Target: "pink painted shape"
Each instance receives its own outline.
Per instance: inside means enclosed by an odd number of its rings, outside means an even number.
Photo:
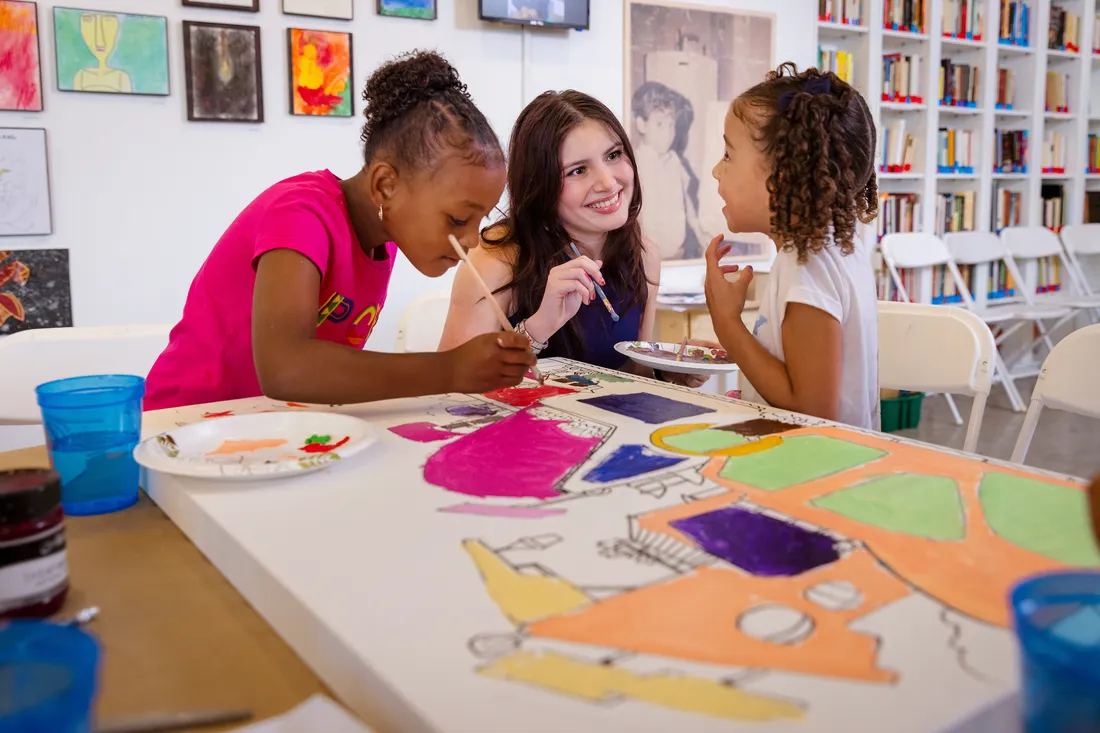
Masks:
[[[457,437],[462,434],[442,430],[434,424],[429,422],[415,422],[394,426],[388,429],[392,432],[406,439],[422,443],[442,441]]]
[[[559,495],[554,486],[571,469],[585,460],[600,439],[596,437],[586,438],[569,434],[560,427],[566,420],[540,419],[524,410],[480,429],[442,447],[429,458],[424,468],[424,477],[427,482],[454,492],[475,496],[523,497],[544,499]]]
[[[516,407],[528,407],[542,399],[557,395],[573,393],[578,391],[574,389],[545,385],[533,387],[516,387],[499,390],[484,394],[487,398]]]
[[[438,511],[450,513],[470,514],[511,518],[533,519],[559,515],[567,513],[565,509],[553,508],[499,506],[465,503],[442,508]]]

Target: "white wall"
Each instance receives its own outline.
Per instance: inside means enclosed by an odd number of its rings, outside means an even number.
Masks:
[[[591,31],[524,31],[481,23],[477,19],[476,0],[439,0],[439,18],[433,22],[376,17],[373,0],[357,0],[352,23],[282,15],[279,0],[262,0],[260,14],[181,7],[178,0],[152,3],[147,0],[38,0],[46,110],[41,113],[0,113],[0,126],[47,128],[50,160],[54,227],[52,236],[3,238],[2,249],[69,248],[75,325],[175,322],[179,317],[190,281],[218,237],[242,207],[274,181],[307,170],[328,168],[341,177],[351,176],[360,166],[358,99],[356,119],[294,118],[287,113],[286,27],[350,30],[354,35],[354,73],[359,90],[370,72],[389,55],[415,48],[434,48],[448,55],[504,142],[524,103],[545,89],[577,88],[600,98],[620,115],[623,103],[623,3],[619,0],[592,0]],[[168,97],[117,96],[58,92],[53,57],[52,6],[168,15],[172,95]],[[182,19],[262,26],[265,123],[257,125],[186,122],[181,23]],[[692,0],[696,4],[775,12],[778,17],[776,61],[793,60],[801,66],[813,64],[816,15],[813,0]],[[402,259],[396,267],[387,305],[368,347],[378,350],[392,349],[400,310],[415,296],[450,284],[450,275],[435,281],[423,277]]]

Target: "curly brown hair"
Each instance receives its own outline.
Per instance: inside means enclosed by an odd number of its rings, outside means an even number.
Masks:
[[[504,156],[499,140],[483,113],[477,108],[454,67],[436,52],[416,50],[398,55],[377,69],[367,80],[362,96],[365,106],[363,114],[366,119],[361,132],[365,160],[368,164],[377,157],[384,157],[397,168],[413,171],[432,167],[445,152],[458,152],[474,163],[491,167],[504,165]]]
[[[755,140],[771,163],[772,172],[766,183],[770,199],[772,238],[785,250],[796,250],[799,262],[805,262],[810,252],[818,252],[834,241],[846,255],[852,252],[857,220],[866,225],[877,217],[877,182],[874,163],[876,128],[866,101],[855,89],[832,73],[810,68],[799,73],[795,64],[788,61],[769,73],[765,80],[739,95],[732,104],[732,113],[752,131]]]

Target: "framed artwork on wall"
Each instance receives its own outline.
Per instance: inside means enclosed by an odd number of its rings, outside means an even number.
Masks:
[[[47,235],[52,233],[52,222],[46,133],[45,129],[29,128],[0,128],[0,169],[3,173],[0,177],[0,236],[24,236]]]
[[[354,11],[353,0],[282,0],[283,14],[328,18],[343,20],[352,20]]]
[[[170,95],[167,29],[167,17],[54,7],[54,39],[58,89],[62,91],[164,96]]]
[[[249,12],[259,12],[259,0],[181,0],[184,6],[219,9],[234,10]]]
[[[435,20],[437,16],[436,0],[377,0],[376,10],[378,15],[383,16],[430,20]]]
[[[700,264],[707,244],[714,235],[725,232],[727,239],[739,239],[727,231],[720,198],[710,172],[722,155],[725,114],[732,100],[774,68],[776,15],[725,7],[692,5],[668,0],[625,0],[624,38],[624,118],[636,154],[638,173],[647,202],[642,211],[642,231],[659,248],[663,264]]]
[[[353,91],[352,33],[288,28],[288,45],[290,114],[294,115],[348,117],[354,116]]]
[[[0,336],[30,329],[72,327],[72,317],[69,254],[68,249],[0,251]]]
[[[40,50],[36,3],[23,0],[0,0],[0,110],[37,112],[43,110],[43,103]]]
[[[264,119],[263,102],[260,27],[184,21],[183,25],[187,115],[189,121],[262,123]]]

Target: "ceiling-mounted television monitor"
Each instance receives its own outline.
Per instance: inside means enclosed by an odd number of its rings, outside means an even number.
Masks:
[[[486,21],[543,27],[585,29],[589,29],[590,0],[479,0],[479,18]]]

